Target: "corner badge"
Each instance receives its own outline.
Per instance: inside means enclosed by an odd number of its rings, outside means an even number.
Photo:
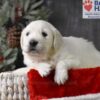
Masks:
[[[86,19],[99,19],[100,17],[100,0],[83,0],[82,7],[83,7],[82,11],[83,9],[83,18]]]

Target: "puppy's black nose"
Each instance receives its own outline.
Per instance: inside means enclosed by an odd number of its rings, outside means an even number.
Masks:
[[[30,46],[35,47],[38,43],[39,42],[35,40],[31,40],[30,42]]]

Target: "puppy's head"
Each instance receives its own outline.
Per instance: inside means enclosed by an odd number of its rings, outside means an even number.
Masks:
[[[60,47],[62,42],[62,37],[60,33],[54,26],[47,22],[42,20],[36,20],[38,21],[34,21],[29,24],[22,32],[21,37],[21,47],[23,51],[23,52],[35,54],[35,53],[40,54],[40,53],[44,53],[46,54],[52,50],[54,50],[56,53],[57,49],[58,51]]]

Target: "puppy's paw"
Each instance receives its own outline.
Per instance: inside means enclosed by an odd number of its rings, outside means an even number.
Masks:
[[[38,70],[39,74],[43,77],[48,75],[49,74],[50,74],[51,69],[52,71],[52,66],[50,64],[46,63],[40,63],[38,66]]]
[[[66,81],[67,79],[68,81],[68,74],[66,70],[67,69],[62,69],[64,70],[56,70],[54,79],[57,84],[60,85],[65,83]]]

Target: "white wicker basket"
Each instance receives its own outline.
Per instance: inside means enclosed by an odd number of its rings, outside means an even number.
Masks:
[[[17,73],[14,71],[10,72],[4,72],[0,73],[0,100],[29,100],[29,96],[28,87],[27,88],[28,84],[28,79],[27,74],[24,73],[24,74]],[[100,93],[95,93],[93,94],[88,94],[79,96],[67,97],[57,98],[47,99],[50,100],[100,100]],[[20,70],[22,71],[21,68]]]
[[[4,73],[0,73],[0,100],[29,100],[28,92],[27,83],[27,75],[21,75],[15,74],[11,72],[2,72]]]

